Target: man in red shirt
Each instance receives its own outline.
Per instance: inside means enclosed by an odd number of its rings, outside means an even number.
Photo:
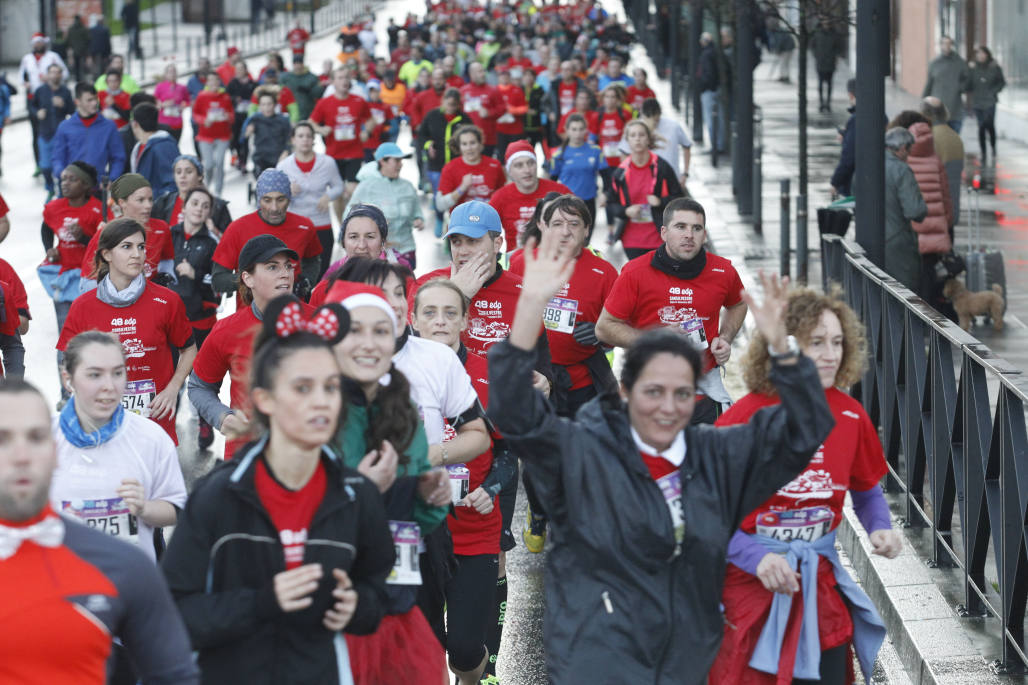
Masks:
[[[540,179],[538,175],[538,162],[532,145],[528,141],[520,140],[509,145],[506,154],[506,170],[511,182],[493,194],[489,204],[499,213],[505,235],[507,252],[517,248],[525,226],[531,218],[537,201],[551,191],[561,194],[570,194],[570,190],[562,184],[548,179]]]
[[[81,685],[101,685],[107,682],[108,668],[113,650],[124,650],[117,658],[130,660],[140,682],[194,685],[200,682],[199,670],[191,656],[189,636],[159,570],[138,548],[91,527],[66,521],[49,506],[49,489],[58,458],[47,401],[36,388],[18,379],[0,382],[0,433],[7,437],[0,446],[0,587],[5,587],[4,619],[0,626],[0,682],[75,683]],[[114,646],[118,637],[123,647]]]
[[[363,162],[363,142],[369,138],[375,127],[366,100],[350,93],[351,81],[347,68],[339,67],[333,73],[334,94],[318,101],[311,115],[311,119],[318,133],[325,137],[326,153],[335,160],[341,177],[346,186],[344,192],[334,203],[337,219],[341,220],[343,210],[357,184],[357,174]]]
[[[512,82],[512,74],[505,67],[498,70],[498,80],[497,91],[504,105],[504,113],[496,120],[497,140],[497,148],[496,153],[499,158],[504,158],[508,146],[514,141],[525,137],[525,115],[528,110],[525,94],[519,82]]]
[[[431,72],[430,81],[431,87],[413,95],[413,100],[409,109],[409,115],[412,122],[420,123],[430,111],[440,107],[443,95],[447,88],[445,72],[442,67],[436,67]]]
[[[322,249],[313,223],[308,219],[287,211],[291,197],[290,181],[285,173],[277,169],[266,169],[257,181],[258,210],[234,220],[225,231],[213,255],[212,286],[216,292],[230,293],[236,291],[238,282],[239,257],[244,247],[250,239],[265,234],[277,237],[301,257],[294,269],[298,292],[302,299],[308,299],[310,290],[317,281],[320,270],[320,256]]]
[[[294,62],[302,62],[304,58],[306,44],[311,35],[302,27],[302,20],[297,18],[294,28],[288,32],[286,37],[292,52]]]
[[[712,423],[720,413],[722,405],[730,401],[721,381],[719,370],[730,358],[731,345],[745,318],[747,308],[741,298],[742,283],[731,261],[705,251],[705,211],[699,203],[687,198],[678,198],[670,202],[664,212],[661,232],[662,246],[631,261],[625,265],[605,303],[596,327],[596,336],[604,344],[627,348],[647,329],[663,326],[681,332],[704,354],[704,373],[697,385],[697,401],[692,423]]]
[[[473,62],[468,68],[470,82],[460,89],[464,111],[471,116],[473,122],[483,131],[485,143],[485,155],[494,156],[497,140],[496,121],[506,110],[505,105],[494,87],[487,84],[485,67],[480,62]]]

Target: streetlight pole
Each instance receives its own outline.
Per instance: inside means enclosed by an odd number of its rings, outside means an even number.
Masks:
[[[888,68],[889,0],[861,0],[857,5],[857,54],[861,56],[857,61],[857,90],[855,174],[856,206],[856,239],[872,262],[879,266],[885,266],[885,213],[884,132],[885,126],[884,79]]]
[[[734,121],[736,137],[733,142],[736,147],[733,151],[734,168],[733,173],[738,211],[743,215],[751,215],[753,211],[753,77],[754,46],[752,19],[751,15],[753,6],[751,0],[736,0],[735,14],[736,20],[735,34],[734,97]]]
[[[690,43],[690,58],[689,63],[693,118],[692,137],[696,143],[703,143],[703,131],[702,108],[699,87],[696,78],[696,72],[699,61],[700,47],[700,39],[703,29],[702,25],[703,19],[703,5],[702,0],[691,0]]]

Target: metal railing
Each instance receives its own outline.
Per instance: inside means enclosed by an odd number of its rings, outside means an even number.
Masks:
[[[1023,673],[1027,662],[1024,645],[1024,623],[1028,583],[1028,518],[1028,433],[1025,410],[1028,400],[1028,382],[1017,368],[993,354],[989,348],[943,316],[872,263],[860,247],[835,235],[822,236],[822,277],[826,288],[831,281],[841,285],[847,300],[865,324],[869,341],[869,369],[855,392],[880,430],[889,468],[885,488],[901,497],[908,526],[922,528],[932,536],[932,564],[958,568],[963,572],[965,602],[958,610],[962,617],[996,616],[1001,624],[1002,657],[995,670]]]

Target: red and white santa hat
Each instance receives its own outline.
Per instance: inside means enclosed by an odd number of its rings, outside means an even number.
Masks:
[[[385,298],[385,294],[381,288],[369,284],[338,280],[330,289],[326,296],[326,302],[338,302],[351,313],[357,307],[369,306],[378,308],[387,314],[393,326],[394,332],[398,329],[398,324],[396,313]]]
[[[534,150],[534,146],[527,140],[519,140],[510,144],[507,148],[505,156],[505,168],[509,173],[512,163],[517,159],[530,156],[533,160],[537,160]]]
[[[43,43],[48,43],[49,41],[47,37],[41,32],[37,32],[32,35],[30,40],[30,44]]]

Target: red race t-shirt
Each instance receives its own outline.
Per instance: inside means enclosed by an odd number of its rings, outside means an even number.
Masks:
[[[0,289],[3,295],[3,302],[2,309],[6,320],[0,324],[0,334],[7,335],[15,335],[20,324],[20,315],[24,315],[27,319],[31,319],[27,294],[23,283],[15,270],[6,260],[0,259]]]
[[[480,514],[471,506],[454,506],[454,516],[448,516],[447,521],[453,540],[454,553],[460,555],[498,554],[502,527],[502,519],[497,496],[494,500],[494,509],[487,515]],[[447,468],[451,475],[451,486],[455,475],[466,475],[467,488],[460,491],[464,496],[481,486],[492,467],[493,454],[491,445],[488,450],[465,464]],[[484,357],[468,352],[464,365],[484,409],[488,404],[488,362]],[[454,439],[458,434],[446,422],[444,442]]]
[[[291,90],[285,86],[280,86],[276,100],[275,113],[289,115],[288,106],[296,102],[295,97]],[[251,98],[251,104],[259,104],[259,98],[256,89]]]
[[[101,113],[108,108],[112,109],[116,107],[123,111],[127,111],[131,110],[130,96],[125,90],[113,95],[106,89],[98,92],[99,108]],[[119,130],[128,125],[128,121],[115,109],[116,115],[112,119]]]
[[[504,231],[506,250],[511,252],[519,246],[519,238],[524,231],[524,227],[530,220],[535,210],[536,202],[550,191],[562,194],[571,194],[570,190],[561,183],[546,179],[539,179],[537,188],[534,192],[527,194],[522,193],[512,181],[495,192],[488,202],[499,214]]]
[[[183,205],[181,196],[177,193],[175,197],[175,202],[169,217],[169,226],[174,226],[182,223],[182,213]]]
[[[555,296],[547,309],[547,313],[553,313],[544,322],[553,363],[566,366],[572,382],[572,390],[592,385],[591,375],[583,362],[595,353],[596,348],[578,343],[572,335],[574,324],[583,321],[595,323],[598,318],[618,276],[617,270],[609,263],[586,248],[582,250],[575,267],[572,277]],[[520,250],[510,257],[510,272],[522,277],[524,270],[524,254]],[[575,311],[574,318],[570,320],[558,314],[565,309]]]
[[[470,352],[484,356],[491,345],[508,337],[522,286],[522,278],[498,266],[496,274],[482,286],[476,295],[471,299],[468,315],[469,325],[461,335],[461,339]],[[409,311],[414,312],[413,300],[418,288],[423,284],[435,278],[450,278],[450,267],[445,267],[426,274],[418,278],[414,286],[408,289]]]
[[[840,522],[847,490],[864,491],[874,487],[887,472],[887,466],[877,431],[859,402],[836,388],[826,390],[826,399],[835,420],[835,426],[804,471],[746,517],[739,528],[744,532],[761,534],[784,540],[801,539],[812,541],[834,530]],[[724,600],[726,610],[733,619],[738,615],[739,631],[728,637],[733,651],[745,644],[755,644],[764,622],[756,620],[769,610],[773,595],[762,588],[758,578],[729,563],[726,574]],[[818,605],[819,635],[823,649],[828,649],[844,643],[852,636],[852,622],[847,605],[833,589],[836,583],[831,563],[821,558],[818,569]],[[750,393],[739,400],[717,420],[716,425],[725,426],[746,423],[759,409],[779,404],[779,397]],[[781,666],[791,674],[792,660],[785,657],[796,652],[799,624],[798,615],[791,617],[787,628]]]
[[[722,307],[731,307],[741,302],[742,282],[729,260],[707,252],[705,268],[696,278],[687,280],[673,277],[658,270],[650,264],[654,253],[647,253],[626,263],[603,306],[610,315],[627,323],[634,328],[645,329],[670,326],[682,329],[704,353],[705,372],[715,365],[708,342],[718,335],[720,311]],[[702,335],[698,331],[702,322]]]
[[[91,271],[92,264],[82,264],[87,246],[75,239],[68,229],[69,226],[77,223],[85,236],[91,238],[97,231],[102,221],[101,205],[98,199],[91,197],[82,206],[72,207],[66,198],[55,199],[44,206],[43,221],[57,239],[57,248],[60,255],[60,273],[80,266],[85,273]]]
[[[306,43],[311,35],[307,31],[300,27],[295,27],[287,33],[287,40],[294,56],[303,56]]]
[[[192,108],[193,123],[197,125],[195,139],[200,142],[212,142],[216,140],[230,140],[232,136],[232,125],[235,115],[231,97],[223,90],[216,92],[203,90],[197,96]]]
[[[172,348],[181,348],[191,341],[193,330],[187,318],[182,300],[175,292],[147,281],[144,291],[136,302],[126,307],[114,307],[99,300],[95,289],[78,297],[72,304],[56,347],[63,352],[69,341],[77,334],[90,329],[118,334],[126,359],[127,383],[122,403],[126,408],[147,416],[150,403],[156,395],[166,388],[175,371],[172,359]],[[156,421],[177,444],[175,416]]]
[[[334,159],[363,159],[363,154],[360,133],[365,123],[371,115],[366,101],[356,95],[350,94],[345,99],[334,96],[324,97],[317,102],[310,118],[315,123],[330,127],[332,131],[330,136],[326,137],[326,153]]]
[[[483,156],[478,164],[470,165],[460,157],[453,159],[444,166],[441,173],[438,190],[441,194],[446,195],[457,189],[461,184],[465,175],[472,174],[472,184],[455,204],[459,204],[472,200],[479,200],[488,202],[494,193],[506,184],[506,175],[500,162],[492,157]]]
[[[462,100],[462,110],[471,117],[473,123],[482,130],[484,143],[486,146],[495,145],[497,140],[496,133],[496,120],[503,112],[504,106],[495,88],[487,84],[468,83],[460,89]]]
[[[598,144],[610,167],[615,168],[620,164],[621,158],[620,145],[625,125],[630,117],[621,111],[611,113],[607,112],[600,113],[598,117]]]
[[[0,218],[2,218],[9,213],[9,208],[4,200],[2,195],[0,195]]]
[[[599,114],[594,111],[578,112],[572,109],[560,117],[557,130],[558,134],[563,135],[566,133],[566,123],[568,118],[575,113],[581,114],[586,119],[587,129],[593,136],[598,136],[599,130]]]
[[[258,212],[252,212],[233,221],[226,229],[213,255],[213,261],[229,270],[237,271],[239,254],[247,242],[258,235],[269,234],[279,238],[302,259],[320,255],[322,250],[313,222],[305,217],[288,212],[282,224],[272,225],[263,220]],[[302,273],[300,261],[295,264],[295,277],[300,278]]]
[[[497,91],[503,103],[505,110],[497,120],[496,133],[511,136],[523,135],[524,131],[524,115],[527,111],[528,107],[525,97],[524,92],[519,85],[512,84],[508,86],[497,86]]]
[[[265,461],[262,457],[257,463],[255,475],[255,488],[261,503],[267,511],[278,532],[284,553],[286,569],[290,570],[302,565],[310,524],[324,497],[327,487],[327,478],[324,465],[320,461],[312,476],[304,486],[297,490],[290,490],[276,479],[268,469]]]
[[[640,112],[644,100],[650,98],[656,98],[654,91],[649,87],[642,89],[635,85],[633,85],[627,88],[626,97],[627,102],[636,112]]]
[[[636,165],[630,157],[620,163],[620,168],[624,169],[624,176],[630,204],[644,206],[643,217],[644,221],[628,221],[621,238],[623,246],[638,249],[652,250],[658,248],[663,242],[658,228],[654,223],[647,197],[652,194],[661,197],[666,188],[656,188],[657,158],[656,154],[651,152],[649,161],[643,166]]]
[[[163,260],[174,260],[174,246],[168,224],[162,220],[151,217],[148,222],[146,234],[146,259],[143,272],[145,277],[149,279],[158,272],[159,263]],[[86,248],[81,262],[86,265],[92,265],[98,248],[99,238],[106,224],[101,224],[91,238]],[[83,270],[83,276],[87,278],[92,270],[91,266]]]
[[[372,133],[362,145],[363,149],[373,151],[380,145],[383,140],[383,135],[388,132],[393,115],[391,106],[383,102],[368,102],[368,106],[371,119],[375,120],[376,126]]]
[[[570,83],[561,80],[558,89],[558,98],[560,110],[559,114],[561,118],[570,113],[574,108],[575,100],[578,90],[577,82],[573,81]]]

